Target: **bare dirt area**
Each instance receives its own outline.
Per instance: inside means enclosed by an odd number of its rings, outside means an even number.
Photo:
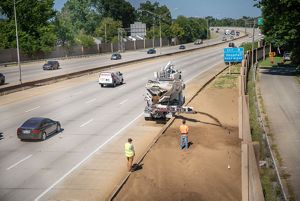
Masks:
[[[238,138],[238,92],[236,87],[232,88],[215,88],[210,84],[206,89],[193,99],[189,106],[193,106],[198,114],[186,114],[178,116],[174,122],[151,149],[142,162],[142,169],[133,172],[114,200],[130,201],[135,200],[168,200],[172,201],[183,200],[195,200],[199,201],[204,200],[220,201],[225,200],[241,200],[241,158],[240,141]],[[179,144],[179,129],[182,119],[186,119],[187,124],[190,128],[189,137],[190,146],[188,150],[181,150]]]

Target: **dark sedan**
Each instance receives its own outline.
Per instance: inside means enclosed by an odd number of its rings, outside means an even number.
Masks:
[[[151,50],[150,48],[147,52],[147,54],[156,54],[156,50],[152,48]]]
[[[121,54],[117,53],[113,53],[111,57],[111,60],[117,60],[121,59]]]
[[[60,64],[59,63],[58,61],[52,61],[54,60],[50,61],[49,61],[43,65],[43,70],[50,70],[59,69]]]
[[[0,85],[3,85],[5,82],[5,77],[1,72],[0,74]]]
[[[19,139],[24,140],[36,139],[37,140],[44,140],[50,135],[57,133],[61,131],[61,126],[60,122],[56,121],[54,121],[48,118],[38,117],[28,119],[25,123],[23,123],[21,127],[17,129],[17,135]]]
[[[186,49],[185,45],[181,45],[180,44],[179,49]]]

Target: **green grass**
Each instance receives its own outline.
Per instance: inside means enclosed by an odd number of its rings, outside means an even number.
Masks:
[[[274,57],[274,62],[272,63],[271,64],[270,59],[268,56],[266,59],[260,62],[259,61],[259,66],[262,67],[277,67],[279,63],[280,64],[282,61],[282,57]]]
[[[280,193],[280,189],[278,185],[274,190],[273,186],[273,182],[277,181],[276,180],[276,174],[273,170],[269,168],[264,168],[266,169],[261,169],[260,174],[261,172],[261,181],[264,195],[265,199],[265,201],[273,201],[277,200],[277,195],[281,194]]]
[[[229,68],[215,80],[212,86],[215,88],[223,89],[226,88],[233,88],[237,87],[237,79],[240,73],[240,65],[233,65],[235,66],[231,66],[229,70]]]

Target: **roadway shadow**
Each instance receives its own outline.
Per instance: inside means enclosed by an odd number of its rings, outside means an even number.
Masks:
[[[270,68],[260,68],[260,73],[264,74],[273,75],[289,76],[293,76],[298,75],[300,74],[300,69],[294,66],[291,66],[286,64],[286,66],[277,66]],[[282,64],[280,65],[285,65],[283,64]]]
[[[132,172],[133,172],[143,169],[143,165],[145,165],[143,163],[141,164],[134,163],[132,166]]]
[[[185,117],[181,115],[176,115],[176,118],[183,119],[187,121],[193,122],[197,122],[209,125],[211,125],[220,127],[224,127],[223,126],[219,120],[215,117],[207,113],[202,112],[198,111],[193,111],[196,113],[194,114],[199,114],[204,115],[210,118],[211,119],[217,123],[212,123],[199,120],[192,118]]]

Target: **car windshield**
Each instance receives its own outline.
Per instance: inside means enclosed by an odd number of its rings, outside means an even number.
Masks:
[[[47,64],[54,64],[56,62],[52,61],[48,61]]]
[[[22,127],[26,127],[35,128],[39,126],[41,124],[42,120],[43,119],[30,119],[26,121],[22,126]]]

